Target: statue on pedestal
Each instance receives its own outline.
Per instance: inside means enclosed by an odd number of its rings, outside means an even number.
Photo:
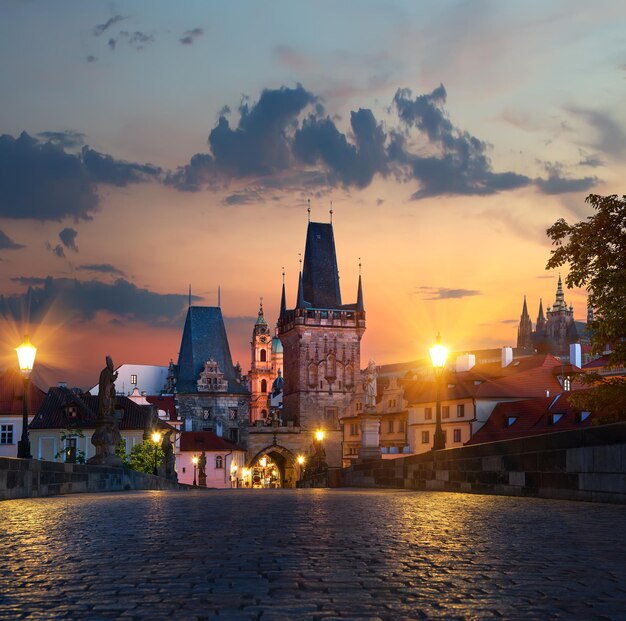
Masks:
[[[377,382],[377,368],[374,361],[370,360],[366,370],[364,383],[365,397],[365,405],[366,409],[375,409],[376,404]]]
[[[204,449],[200,456],[198,463],[198,485],[201,487],[206,487],[206,455]]]
[[[115,403],[116,397],[115,384],[118,374],[114,370],[113,362],[110,356],[106,356],[106,366],[101,372],[99,382],[98,405],[98,417],[96,421],[96,428],[90,442],[95,446],[96,454],[88,460],[88,464],[118,466],[122,466],[122,461],[116,454],[116,448],[121,440],[118,424],[115,415]]]
[[[177,474],[175,468],[175,460],[174,449],[171,437],[171,432],[164,432],[161,445],[164,455],[163,462],[159,468],[161,472],[159,474],[165,478],[176,481],[178,480]]]

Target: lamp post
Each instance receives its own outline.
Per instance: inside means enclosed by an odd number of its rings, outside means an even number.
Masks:
[[[192,458],[194,476],[193,477],[193,486],[197,486],[196,477],[197,466],[198,464],[199,459],[195,454]]]
[[[440,450],[445,448],[445,434],[442,428],[441,421],[441,384],[447,356],[448,352],[446,348],[441,344],[441,338],[438,333],[436,340],[436,344],[430,349],[430,354],[434,372],[436,385],[436,426],[433,439],[433,450]]]
[[[161,441],[161,433],[157,431],[152,433],[151,438],[155,444],[154,455],[154,467],[153,474],[158,475],[157,465],[158,451],[159,442]]]
[[[29,336],[25,334],[23,343],[16,349],[20,370],[23,376],[24,380],[23,413],[23,419],[21,439],[18,443],[17,457],[28,459],[32,458],[28,430],[28,393],[30,376],[34,363],[37,349],[30,343]]]

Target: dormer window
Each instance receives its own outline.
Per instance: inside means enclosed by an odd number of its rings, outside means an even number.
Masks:
[[[554,425],[555,424],[562,418],[563,414],[561,413],[553,413],[555,414],[551,414],[549,420],[550,424]]]
[[[587,411],[582,411],[578,413],[577,418],[577,422],[583,422],[588,419],[591,414],[591,412]]]
[[[570,377],[564,377],[563,380],[563,390],[566,391],[570,391],[571,389],[571,381]]]
[[[73,420],[77,419],[78,413],[78,409],[76,405],[68,405],[66,409],[66,414],[68,419]]]
[[[516,416],[511,416],[507,417],[507,427],[509,427],[511,426],[517,421],[518,417]]]

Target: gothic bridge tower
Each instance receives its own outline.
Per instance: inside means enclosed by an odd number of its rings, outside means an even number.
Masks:
[[[351,304],[342,304],[332,223],[308,222],[303,270],[300,272],[296,305],[291,311],[286,308],[284,288],[278,325],[278,335],[283,345],[284,355],[284,372],[283,421],[301,429],[301,433],[312,433],[317,429],[324,429],[327,437],[325,448],[329,465],[341,465],[341,435],[339,419],[350,405],[360,378],[360,342],[366,328],[361,279],[359,274],[357,301]]]

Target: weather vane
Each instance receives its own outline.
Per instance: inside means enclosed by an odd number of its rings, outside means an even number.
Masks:
[[[331,200],[330,205],[330,222],[332,225],[333,211],[333,204]]]

